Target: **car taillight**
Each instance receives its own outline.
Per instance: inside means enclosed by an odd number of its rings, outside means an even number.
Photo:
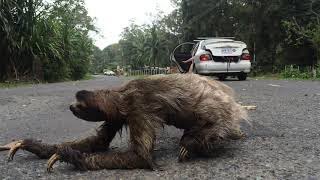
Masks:
[[[251,57],[248,49],[246,48],[244,49],[243,49],[241,57],[241,60],[249,60],[250,62],[251,58]]]
[[[200,56],[200,61],[206,61],[211,60],[211,59],[210,55],[206,54],[204,54]]]
[[[247,54],[242,54],[241,59],[242,60],[249,60],[250,62],[251,58],[250,54],[245,53]]]

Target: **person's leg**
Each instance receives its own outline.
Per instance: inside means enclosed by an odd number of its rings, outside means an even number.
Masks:
[[[193,73],[193,70],[194,66],[193,68],[194,64],[194,60],[192,60],[192,62],[189,68],[189,69],[188,73]]]

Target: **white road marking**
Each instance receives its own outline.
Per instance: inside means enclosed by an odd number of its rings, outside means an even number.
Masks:
[[[276,87],[282,87],[280,85],[272,84],[268,84],[269,86]]]

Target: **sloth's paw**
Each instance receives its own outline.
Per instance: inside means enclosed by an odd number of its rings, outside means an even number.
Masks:
[[[87,170],[85,160],[86,154],[81,152],[77,150],[75,150],[68,146],[59,146],[55,154],[51,156],[47,163],[47,171],[50,172],[53,170],[53,165],[58,161],[65,162],[71,164],[73,164],[77,169],[82,170]]]

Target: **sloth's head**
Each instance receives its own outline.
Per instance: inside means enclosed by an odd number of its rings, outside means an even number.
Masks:
[[[118,113],[118,108],[117,101],[114,100],[117,98],[116,95],[112,93],[113,92],[107,90],[93,91],[81,90],[76,93],[76,102],[70,105],[70,109],[75,116],[81,119],[88,121],[98,122],[99,121],[110,121],[118,116],[119,112]]]
[[[95,121],[93,122],[101,121],[105,121],[107,116],[105,112],[100,108],[98,103],[96,101],[95,93],[91,91],[81,90],[83,91],[78,91],[76,94],[76,102],[70,105],[70,109],[75,116],[81,119],[88,121]]]

